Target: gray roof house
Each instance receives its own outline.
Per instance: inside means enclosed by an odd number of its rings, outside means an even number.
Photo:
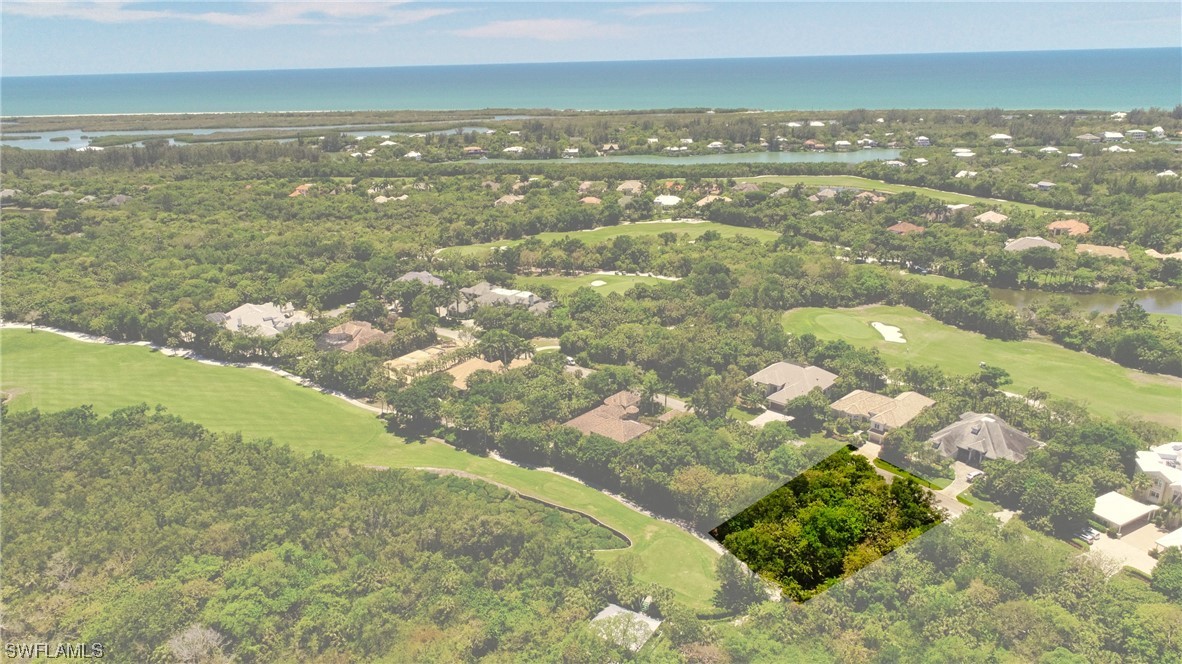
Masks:
[[[465,313],[482,306],[505,305],[525,307],[529,312],[537,314],[544,314],[554,307],[554,303],[543,299],[529,291],[511,289],[496,287],[485,280],[470,287],[460,289],[463,300],[452,307],[453,313]]]
[[[929,440],[933,448],[943,455],[976,466],[987,460],[1002,459],[1017,462],[1024,460],[1029,452],[1042,444],[1010,425],[996,415],[965,412],[958,421],[934,433]]]
[[[785,362],[777,362],[749,376],[749,380],[763,387],[770,406],[776,410],[782,410],[789,401],[807,394],[815,388],[826,389],[833,385],[838,376],[816,366],[805,367]]]
[[[400,282],[417,281],[429,286],[441,286],[445,285],[445,281],[435,276],[428,272],[422,271],[412,271],[401,276],[396,281]]]
[[[1006,251],[1019,252],[1035,248],[1042,247],[1048,248],[1054,250],[1059,250],[1062,246],[1057,243],[1049,241],[1037,236],[1033,237],[1028,236],[1016,239],[1006,243],[1004,248]]]

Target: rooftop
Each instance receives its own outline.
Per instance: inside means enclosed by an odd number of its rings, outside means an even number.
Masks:
[[[1159,509],[1157,506],[1146,505],[1116,492],[1112,491],[1096,498],[1093,514],[1101,519],[1118,527],[1118,528],[1143,517]]]

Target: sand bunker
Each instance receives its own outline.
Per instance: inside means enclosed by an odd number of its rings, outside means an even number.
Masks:
[[[900,328],[878,322],[871,322],[871,326],[882,335],[885,341],[892,343],[907,343],[903,335]]]
[[[591,288],[592,287],[600,287],[606,285],[606,282],[602,280],[595,280],[590,283]]]

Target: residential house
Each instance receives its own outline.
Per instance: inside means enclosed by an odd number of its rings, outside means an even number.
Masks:
[[[273,337],[295,325],[310,322],[311,318],[305,312],[297,310],[289,303],[281,307],[269,302],[261,304],[246,303],[226,313],[207,314],[206,319],[221,325],[232,332],[243,332],[249,330],[260,336]]]
[[[1012,136],[1002,133],[995,133],[988,138],[992,141],[1000,141],[1006,144],[1009,144],[1013,141]]]
[[[598,205],[602,204],[602,200],[600,198],[592,196],[586,196],[578,200],[580,203],[586,205]]]
[[[571,158],[579,156],[579,147],[570,147],[563,150],[562,155],[563,158]]]
[[[1149,133],[1144,130],[1138,129],[1130,129],[1125,132],[1125,136],[1132,141],[1143,141],[1147,139]]]
[[[625,648],[634,653],[640,650],[658,629],[662,621],[639,612],[629,610],[615,604],[610,604],[591,619],[592,628],[602,637],[621,648]]]
[[[1082,142],[1087,143],[1099,143],[1102,141],[1102,137],[1091,133],[1085,133],[1085,134],[1077,136],[1076,139]]]
[[[472,374],[482,370],[500,372],[506,369],[501,362],[491,362],[479,357],[473,357],[446,370],[446,373],[453,377],[453,386],[460,390],[466,390],[468,386],[468,380]],[[515,358],[509,363],[508,369],[514,369],[528,365],[533,361],[528,358]]]
[[[481,156],[485,154],[485,150],[479,146],[465,146],[463,149],[463,156]]]
[[[349,321],[330,329],[317,340],[317,347],[321,350],[340,350],[346,352],[353,352],[367,345],[388,340],[392,335],[381,331],[366,321]]]
[[[905,235],[915,233],[923,233],[926,229],[913,223],[904,221],[898,223],[886,228],[887,231],[898,235]]]
[[[886,165],[894,167],[903,167],[906,165],[904,162],[897,160],[890,160],[883,162],[885,166]]]
[[[1057,154],[1062,152],[1058,147],[1052,146],[1046,146],[1039,149],[1039,153],[1050,154]]]
[[[658,205],[668,207],[675,206],[681,203],[682,199],[677,196],[667,194],[663,194],[655,197],[653,202]]]
[[[1077,236],[1084,235],[1090,232],[1090,225],[1075,219],[1068,219],[1066,220],[1058,220],[1050,223],[1046,227],[1052,235],[1060,235]]]
[[[841,415],[853,420],[869,422],[870,426],[869,435],[871,442],[880,443],[887,432],[906,425],[922,411],[936,403],[932,399],[913,391],[904,392],[893,398],[863,390],[855,390],[831,404],[831,408]]]
[[[823,142],[813,139],[809,139],[803,142],[803,146],[805,149],[815,151],[822,151],[826,149],[827,145]]]
[[[920,136],[915,138],[915,143],[917,147],[931,147],[931,142],[929,138],[925,136]]]
[[[914,157],[913,162],[918,165],[925,165],[930,162],[925,158],[919,157],[921,158],[915,158]]]
[[[759,191],[760,189],[759,185],[749,182],[742,182],[737,184],[733,187],[733,191],[741,193],[750,193]]]
[[[974,217],[974,220],[980,223],[1000,224],[1008,221],[1009,217],[996,211],[991,210]]]
[[[636,195],[644,191],[645,186],[640,180],[628,180],[621,183],[617,186],[616,191],[629,195]]]
[[[695,202],[695,206],[702,207],[719,200],[726,202],[731,202],[730,198],[719,195],[710,194],[702,198]]]
[[[1104,131],[1101,137],[1104,142],[1118,142],[1123,141],[1125,137],[1122,133],[1118,132]]]
[[[1165,137],[1165,131],[1163,127],[1159,126],[1154,126],[1150,131],[1153,133],[1154,137],[1160,139]]]
[[[1178,177],[1177,173],[1172,170],[1167,169],[1163,171],[1156,174],[1156,177],[1162,178],[1165,177]]]
[[[421,153],[412,150],[405,154],[403,158],[414,160],[420,160],[422,156]]]
[[[1136,455],[1136,463],[1138,471],[1145,474],[1150,480],[1149,487],[1137,492],[1136,497],[1159,505],[1182,505],[1182,452],[1182,442],[1172,442],[1155,447],[1147,451],[1138,451]]]
[[[713,141],[707,145],[708,150],[709,149],[719,150],[724,148],[724,144],[719,141]]]
[[[958,421],[934,433],[929,440],[933,448],[944,456],[961,461],[973,466],[979,466],[983,461],[1000,459],[1016,462],[1023,461],[1030,451],[1042,445],[1027,434],[1013,427],[996,415],[965,412]]]
[[[837,375],[815,366],[802,366],[785,362],[776,362],[748,377],[749,380],[762,387],[772,410],[782,411],[788,402],[807,394],[815,388],[825,390],[832,386],[837,379]]]
[[[1096,498],[1093,513],[1094,517],[1105,524],[1119,535],[1135,529],[1148,522],[1150,516],[1160,508],[1154,505],[1147,505],[1113,491]]]
[[[1036,236],[1034,237],[1028,236],[1012,240],[1006,243],[1004,250],[1014,252],[1018,252],[1041,247],[1057,250],[1061,249],[1061,245]]]
[[[510,306],[520,306],[535,314],[542,314],[548,311],[554,306],[553,302],[545,300],[530,291],[519,290],[496,287],[486,281],[482,281],[471,287],[460,289],[461,301],[453,304],[450,309],[452,313],[461,314],[470,312],[481,306],[505,305]]]
[[[523,195],[507,194],[494,201],[494,207],[501,207],[515,204],[525,198]]]
[[[852,145],[850,141],[844,140],[838,140],[833,143],[835,149],[839,151],[845,151],[850,149]]]
[[[512,154],[522,154],[526,149],[522,146],[511,146],[503,149],[502,152]]]
[[[1129,256],[1127,250],[1121,247],[1115,247],[1083,243],[1076,244],[1076,252],[1079,254],[1087,254],[1117,259],[1128,260]]]
[[[422,271],[412,271],[400,276],[396,281],[400,282],[417,281],[425,285],[439,287],[446,285],[444,280],[428,272]]]
[[[1046,180],[1030,185],[1034,188],[1036,188],[1042,191],[1048,191],[1055,186],[1055,183]]]
[[[603,404],[564,423],[564,425],[574,428],[587,435],[596,434],[606,437],[621,443],[627,442],[652,429],[649,425],[637,421],[641,396],[637,393],[629,391],[621,391],[606,398]]]

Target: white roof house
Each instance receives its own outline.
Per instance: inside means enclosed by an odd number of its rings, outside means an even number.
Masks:
[[[397,143],[389,140],[387,140],[382,142],[378,145],[383,146],[392,146],[397,145]]]
[[[954,157],[963,158],[971,158],[976,156],[976,153],[969,151],[971,152],[961,152],[955,153]]]
[[[694,139],[690,138],[681,138],[679,142],[682,144],[687,145],[692,144],[694,143]]]
[[[1060,149],[1054,146],[1046,146],[1039,149],[1039,152],[1044,153],[1051,154],[1060,153],[1061,151]]]
[[[638,652],[656,631],[663,622],[642,613],[629,610],[615,604],[610,604],[591,619],[591,624],[603,637],[632,652]]]
[[[824,127],[825,123],[821,121],[810,121],[809,124],[810,127]]]
[[[1163,171],[1156,174],[1156,177],[1178,177],[1177,173],[1168,169]]]
[[[712,149],[722,149],[725,145],[719,141],[713,141],[707,145],[707,148]]]
[[[246,303],[224,314],[210,314],[206,320],[220,323],[227,329],[233,332],[252,331],[260,336],[273,337],[295,325],[310,322],[311,318],[305,312],[297,310],[289,303],[281,307],[271,302],[260,304]]]
[[[1176,547],[1182,547],[1182,528],[1179,529],[1167,534],[1156,540],[1155,544],[1158,551],[1163,551],[1167,548]]]
[[[1040,247],[1043,247],[1055,250],[1061,249],[1061,245],[1036,236],[1027,236],[1007,242],[1004,248],[1007,251],[1018,252]]]
[[[1156,126],[1150,130],[1156,138],[1161,138],[1165,136],[1165,131],[1163,127],[1159,126]]]
[[[1139,499],[1162,505],[1176,504],[1182,506],[1182,468],[1177,458],[1178,453],[1182,451],[1182,443],[1171,443],[1146,451],[1138,451],[1136,455],[1137,469],[1148,477],[1151,482],[1150,486],[1136,494]]]
[[[983,223],[1001,223],[1008,221],[1009,217],[996,211],[991,210],[974,217],[974,220]]]
[[[503,153],[520,154],[524,152],[524,146],[510,146],[502,150]]]
[[[1104,131],[1101,136],[1103,141],[1120,141],[1125,138],[1122,133],[1118,132]]]
[[[925,136],[920,136],[915,139],[916,145],[922,147],[927,147],[931,145],[931,142],[929,138]]]
[[[913,160],[916,164],[921,165],[927,164],[929,161],[925,158],[920,157],[922,158],[914,158]]]
[[[995,141],[1005,141],[1007,142],[1012,140],[1012,136],[1002,133],[996,133],[989,136],[990,140]]]
[[[1145,140],[1148,134],[1145,130],[1139,129],[1130,129],[1125,132],[1127,137],[1131,140]]]
[[[405,158],[410,159],[414,159],[416,160],[421,158],[421,153],[414,151],[410,151],[404,155]]]
[[[901,167],[906,166],[904,162],[897,160],[890,160],[883,163],[886,165],[896,167]]]
[[[654,203],[663,206],[674,206],[679,204],[682,200],[680,197],[672,195],[665,194],[659,195],[654,198]]]
[[[1098,519],[1116,530],[1118,534],[1125,528],[1131,525],[1136,526],[1147,520],[1150,515],[1160,508],[1157,506],[1144,504],[1113,491],[1096,498],[1093,514]]]

